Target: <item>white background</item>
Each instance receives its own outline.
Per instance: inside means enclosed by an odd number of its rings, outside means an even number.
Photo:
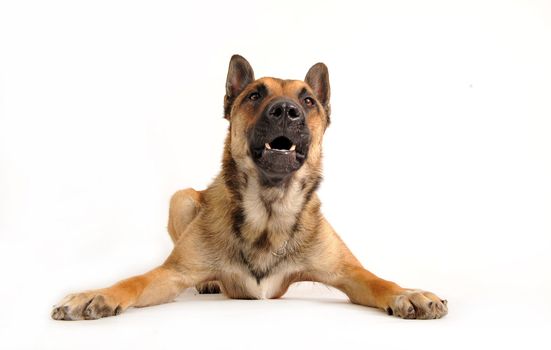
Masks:
[[[208,2],[120,1],[1,1],[0,8],[0,345],[2,349],[195,348],[281,349],[290,348],[448,348],[483,347],[548,348],[551,322],[551,8],[550,1],[390,1],[349,3],[342,1]],[[148,270],[162,262],[172,248],[165,226],[171,193],[183,187],[205,188],[218,171],[227,124],[221,115],[227,64],[233,53],[243,54],[251,63],[257,75],[302,79],[310,66],[319,61],[327,63],[331,75],[333,122],[325,137],[325,179],[320,191],[324,213],[361,261],[373,272],[406,286],[431,290],[449,300],[450,315],[438,321],[406,321],[386,316],[383,312],[346,303],[343,294],[320,285],[304,284],[292,289],[281,301],[232,301],[219,296],[196,296],[191,290],[170,305],[130,310],[121,316],[92,322],[57,322],[49,319],[50,307],[68,292],[106,286],[119,279]]]

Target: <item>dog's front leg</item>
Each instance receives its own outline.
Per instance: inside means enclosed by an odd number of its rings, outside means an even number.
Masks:
[[[182,273],[170,267],[163,265],[144,274],[120,281],[111,287],[68,295],[55,306],[51,315],[54,320],[70,320],[93,319],[116,315],[132,306],[138,307],[159,304],[170,301],[179,294],[182,290],[190,285]]]
[[[411,319],[429,319],[440,318],[447,314],[447,302],[442,300],[431,292],[413,289],[406,289],[401,287],[395,283],[382,279],[365,269],[360,264],[344,264],[334,280],[331,281],[331,284],[343,291],[350,298],[351,302],[362,305],[380,308],[384,310],[390,315],[395,315],[399,317]]]
[[[404,318],[429,319],[444,317],[447,313],[447,302],[441,299],[434,294],[426,291],[402,288],[395,283],[382,279],[365,269],[350,251],[327,222],[323,220],[320,229],[318,239],[319,244],[311,255],[311,260],[306,270],[312,272],[305,273],[302,279],[321,282],[337,288],[344,292],[353,303],[378,308],[384,310],[389,314]]]

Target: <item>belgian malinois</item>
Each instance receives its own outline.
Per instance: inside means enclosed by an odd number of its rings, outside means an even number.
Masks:
[[[174,249],[162,265],[144,274],[121,281],[110,287],[68,295],[55,306],[51,315],[56,320],[87,320],[116,315],[131,307],[142,307],[169,302],[186,288],[195,287],[202,293],[223,293],[231,298],[250,299],[280,298],[292,283],[300,281],[316,281],[335,287],[345,293],[353,303],[379,308],[392,315],[404,318],[433,319],[447,315],[447,302],[432,293],[415,289],[407,289],[378,277],[364,268],[349,250],[320,212],[320,201],[316,193],[321,180],[323,134],[330,123],[330,89],[328,69],[322,62],[309,68],[304,81],[269,78],[255,79],[252,67],[243,57],[234,54],[229,65],[224,102],[224,114],[230,125],[225,144],[221,172],[206,190],[185,189],[177,192],[171,197],[168,224],[168,231],[174,243]]]

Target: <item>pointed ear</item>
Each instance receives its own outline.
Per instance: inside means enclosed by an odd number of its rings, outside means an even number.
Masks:
[[[240,55],[233,55],[230,60],[226,84],[226,93],[224,101],[224,110],[225,118],[228,119],[230,114],[232,105],[235,99],[245,88],[249,84],[255,80],[254,76],[254,72],[248,61]]]
[[[330,89],[328,68],[325,64],[320,62],[312,66],[307,73],[304,81],[311,87],[316,97],[320,102],[323,106],[326,111],[327,116],[329,117],[330,111]]]

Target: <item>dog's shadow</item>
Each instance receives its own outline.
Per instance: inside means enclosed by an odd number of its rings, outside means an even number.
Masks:
[[[299,289],[291,287],[289,291],[283,296],[277,299],[264,299],[260,300],[240,299],[233,299],[228,297],[221,293],[213,294],[201,294],[193,288],[186,290],[172,302],[155,306],[156,307],[137,310],[127,310],[132,313],[136,311],[145,312],[148,310],[159,310],[168,311],[178,305],[191,311],[200,310],[205,313],[208,310],[213,311],[213,307],[218,310],[222,305],[227,306],[236,303],[243,306],[248,305],[255,305],[251,310],[258,310],[259,307],[263,307],[262,303],[269,303],[272,307],[274,302],[283,304],[287,302],[291,305],[295,306],[299,303],[308,303],[323,306],[323,305],[337,307],[347,312],[359,312],[368,313],[373,316],[388,317],[384,311],[351,303],[345,295],[339,291],[319,284],[320,288],[301,288]]]

